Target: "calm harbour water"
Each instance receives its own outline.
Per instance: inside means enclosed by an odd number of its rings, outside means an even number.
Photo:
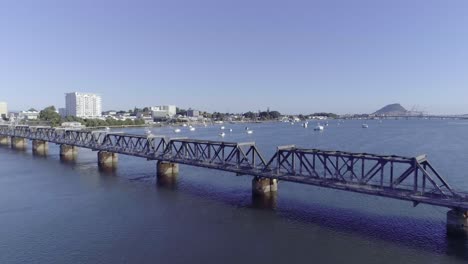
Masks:
[[[30,141],[27,151],[19,151],[4,147],[0,148],[0,263],[286,263],[468,263],[468,241],[446,237],[445,215],[448,209],[422,205],[413,208],[412,203],[285,182],[280,182],[274,209],[259,209],[251,196],[251,177],[182,165],[175,186],[160,186],[156,184],[155,163],[142,159],[120,155],[118,167],[115,171],[103,171],[98,168],[96,153],[80,148],[78,159],[73,162],[60,162],[58,146],[49,145],[49,154],[45,157],[32,155]],[[308,129],[283,123],[248,124],[255,132],[251,135],[245,134],[244,125],[223,124],[228,128],[234,128],[223,140],[236,142],[255,141],[265,157],[269,158],[277,146],[293,144],[303,147],[360,152],[416,156],[425,153],[431,162],[452,186],[468,193],[468,121],[432,120],[386,120],[381,123],[368,120],[369,129],[360,128],[362,121],[346,121],[339,126],[336,121],[330,121],[324,132],[314,132],[310,123]],[[154,128],[153,134],[219,140],[219,126],[199,127],[193,133],[182,127],[182,133],[174,134],[172,128]],[[115,130],[143,134],[145,129]]]

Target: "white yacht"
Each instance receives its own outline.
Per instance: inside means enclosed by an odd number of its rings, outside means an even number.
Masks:
[[[179,133],[182,131],[178,128],[177,128],[175,129],[174,130],[175,133]]]
[[[316,131],[323,131],[324,130],[324,126],[323,126],[319,124],[317,124],[317,126],[313,129]]]

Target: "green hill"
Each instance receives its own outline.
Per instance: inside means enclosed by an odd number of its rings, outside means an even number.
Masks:
[[[405,114],[409,111],[404,108],[404,107],[397,103],[393,104],[392,104],[385,106],[372,114],[376,115],[394,115]]]

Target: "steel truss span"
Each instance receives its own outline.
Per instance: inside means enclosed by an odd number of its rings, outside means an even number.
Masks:
[[[0,136],[23,138],[91,149],[95,151],[104,151],[145,158],[149,160],[163,161],[231,172],[241,175],[250,175],[258,177],[275,179],[373,195],[411,201],[416,205],[420,203],[459,209],[468,210],[468,195],[455,191],[430,163],[425,155],[410,157],[381,155],[299,148],[293,145],[278,147],[276,152],[269,160],[263,157],[254,142],[240,143],[179,138],[167,138],[163,136],[148,136],[119,133],[111,133],[104,131],[53,129],[48,127],[10,126],[0,126]]]

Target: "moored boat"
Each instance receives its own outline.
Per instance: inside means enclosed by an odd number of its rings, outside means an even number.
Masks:
[[[324,130],[324,126],[323,126],[319,124],[317,124],[317,126],[313,129],[316,131],[323,131]]]

